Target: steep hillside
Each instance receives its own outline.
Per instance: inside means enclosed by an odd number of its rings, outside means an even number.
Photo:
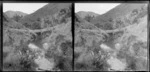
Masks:
[[[22,24],[15,21],[10,18],[5,14],[3,14],[3,25],[4,29],[6,27],[10,28],[8,27],[13,28],[24,28],[24,26]]]
[[[125,69],[126,70],[135,71],[133,70],[139,71],[143,71],[148,70],[148,65],[147,61],[150,59],[147,58],[149,50],[148,52],[147,48],[148,50],[147,43],[148,42],[147,39],[148,39],[147,36],[147,15],[139,19],[139,23],[138,24],[134,24],[126,27],[124,31],[123,30],[123,34],[119,33],[122,34],[115,40],[113,41],[117,44],[115,45],[119,44],[120,46],[119,45],[120,50],[116,53],[116,57],[121,60],[122,59],[126,60],[125,61],[124,64],[126,64]]]
[[[32,22],[34,23],[33,25],[29,23],[24,24],[16,22],[11,19],[4,14],[2,15],[4,16],[3,19],[3,70],[6,71],[71,71],[72,69],[72,44],[71,21],[71,12],[72,8],[70,3],[70,5],[67,4],[52,4],[53,8],[57,8],[59,9],[54,9],[48,10],[49,6],[43,9],[44,8],[38,9],[43,11],[38,12],[39,20],[35,21]],[[44,16],[40,16],[43,15],[43,12],[48,13],[52,13],[50,14],[51,15],[47,14]],[[47,10],[50,12],[46,12],[42,10]],[[36,16],[36,12],[32,14],[35,14]],[[65,5],[65,9],[63,6]]]
[[[31,23],[35,21],[39,18],[40,18],[44,17],[48,15],[52,15],[56,13],[62,9],[67,8],[72,4],[70,3],[50,3],[46,5],[35,12],[31,14],[26,16],[21,20],[20,21],[22,24],[26,23],[33,24]]]
[[[23,17],[27,15],[28,15],[28,14],[18,11],[6,11],[5,13],[9,18],[13,18],[15,15],[23,16]]]
[[[128,14],[134,10],[137,9],[139,9],[145,5],[146,4],[137,4],[139,3],[132,4],[134,3],[130,4],[125,3],[121,4],[112,9],[106,13],[102,15],[97,16],[94,20],[91,21],[91,23],[92,23],[99,27],[102,25],[108,24],[108,26],[114,24],[112,23],[114,19],[119,18]]]
[[[92,12],[80,11],[76,13],[82,18],[86,18],[84,17],[88,15],[94,17],[92,16],[96,17],[100,15],[99,14]]]
[[[82,18],[77,14],[75,14],[75,24],[76,22],[75,26],[78,26],[76,28],[91,29],[93,29],[97,27],[92,24],[88,22]]]
[[[128,3],[130,4],[125,4],[121,5],[121,7],[125,5],[126,5],[124,9],[128,9],[128,7],[133,6],[133,8],[129,8],[129,10],[125,10],[121,9],[121,11],[118,11],[118,9],[112,10],[101,16],[108,16],[108,17],[100,19],[101,25],[96,25],[91,28],[85,27],[89,25],[93,25],[95,24],[90,23],[86,23],[86,21],[77,15],[76,14],[75,25],[75,53],[75,66],[74,66],[76,71],[84,71],[82,70],[91,71],[95,70],[98,71],[147,71],[148,69],[148,49],[147,42],[148,44],[147,35],[148,35],[147,30],[148,30],[147,25],[148,25],[147,21],[147,4],[132,4]],[[109,16],[114,18],[111,21],[109,18]],[[118,16],[114,14],[119,14]],[[118,7],[119,6],[115,7],[118,8]]]
[[[99,44],[100,44],[104,41],[105,41],[106,36],[106,32],[103,30],[99,29],[91,23],[88,22],[80,17],[76,14],[75,17],[75,46],[74,50],[75,60],[74,64],[75,63],[74,67],[75,71],[84,71],[82,70],[87,71],[98,71],[102,70],[100,71],[106,70],[106,69],[108,66],[105,61],[105,59],[101,57],[102,56],[106,57],[105,56],[107,55],[103,53],[105,52],[103,51],[99,48]],[[101,51],[102,52],[100,57],[99,55],[99,51]]]

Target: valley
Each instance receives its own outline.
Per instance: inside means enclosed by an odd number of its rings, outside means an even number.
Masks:
[[[93,11],[80,11],[73,14],[72,9],[72,3],[48,3],[34,12],[30,14],[18,11],[9,11],[3,12],[2,18],[3,20],[3,62],[3,71],[149,71],[149,64],[148,66],[149,60],[148,55],[149,51],[148,42],[149,44],[148,38],[149,40],[148,29],[148,9],[147,11],[148,4],[144,3],[143,4],[133,3],[121,3],[116,6],[103,14],[98,14]],[[72,15],[76,15],[73,18]],[[89,7],[91,7],[90,4],[89,2]],[[74,22],[72,21],[74,18]]]
[[[148,56],[148,50],[147,41],[148,37],[147,30],[147,5],[145,4],[130,4],[124,3],[117,6],[104,14],[98,16],[89,22],[84,19],[77,14],[76,15],[77,20],[76,18],[75,24],[77,25],[75,28],[75,53],[77,57],[75,59],[75,71],[83,71],[81,70],[88,71],[147,71],[148,69],[148,62],[149,60],[147,56]]]
[[[50,3],[35,11],[34,13],[27,15],[22,18],[18,21],[16,21],[7,16],[8,15],[3,14],[3,44],[4,48],[3,49],[3,70],[6,71],[71,71],[72,69],[72,44],[71,25],[71,4],[69,3]],[[45,16],[41,17],[41,12],[44,12],[45,10],[49,10],[45,12]],[[51,8],[53,9],[53,7],[58,9],[52,10],[50,10]],[[35,16],[32,17],[33,14],[37,15]],[[28,17],[32,18],[31,19],[27,18]]]

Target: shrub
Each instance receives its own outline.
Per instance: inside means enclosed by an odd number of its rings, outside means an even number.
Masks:
[[[41,27],[39,23],[40,22],[34,22],[31,26],[32,29],[41,29]]]
[[[60,45],[62,52],[63,50],[63,55],[70,56],[72,56],[72,42],[68,41],[61,43],[61,45]]]
[[[112,30],[113,28],[111,23],[108,22],[103,25],[105,26],[103,26],[105,30]]]
[[[91,22],[92,19],[93,21],[94,16],[87,15],[87,17],[86,15],[84,19],[89,22]]]
[[[102,28],[104,26],[102,24],[98,23],[96,23],[95,26],[99,28]]]
[[[72,70],[72,60],[71,60],[67,58],[65,58],[61,56],[62,57],[58,57],[57,60],[56,64],[56,68],[60,69],[62,71],[68,71]]]
[[[87,70],[88,66],[84,63],[77,63],[76,61],[75,65],[75,69],[78,70]]]
[[[23,25],[27,28],[30,28],[32,26],[28,23],[24,23]]]
[[[24,17],[16,14],[15,17],[14,15],[12,19],[16,21],[17,22],[22,18]]]

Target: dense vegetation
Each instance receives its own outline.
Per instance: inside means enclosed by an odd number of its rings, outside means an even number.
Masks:
[[[70,6],[63,8],[59,10],[52,15],[48,15],[44,17],[40,17],[36,19],[38,20],[32,22],[33,24],[28,23],[24,23],[24,24],[18,22],[21,17],[17,16],[14,16],[13,20],[9,18],[4,14],[3,21],[4,19],[3,24],[4,29],[3,32],[3,44],[4,48],[3,55],[3,70],[8,71],[35,71],[38,66],[34,61],[37,57],[38,57],[37,52],[40,56],[41,52],[41,51],[32,51],[28,46],[28,44],[33,43],[41,48],[41,50],[43,50],[43,44],[46,43],[47,43],[52,46],[50,46],[49,45],[48,50],[45,51],[45,55],[44,55],[46,59],[54,59],[55,67],[54,66],[52,70],[65,71],[72,70],[72,40],[68,39],[69,37],[71,38],[71,20],[71,4]],[[63,32],[64,30],[64,34]]]
[[[106,71],[111,70],[111,65],[107,61],[113,56],[117,59],[124,62],[127,65],[125,70],[130,71],[136,70],[139,71],[145,71],[148,69],[147,62],[147,55],[148,51],[147,42],[147,5],[140,5],[140,7],[134,9],[130,8],[130,9],[120,14],[120,6],[118,11],[121,16],[110,18],[106,16],[103,21],[95,23],[91,22],[96,19],[90,16],[86,16],[85,19],[80,17],[79,15],[75,14],[75,28],[74,32],[75,38],[74,37],[75,42],[72,42],[71,24],[72,22],[71,15],[72,5],[64,5],[68,7],[57,8],[57,4],[53,4],[51,5],[47,5],[37,11],[30,16],[26,18],[31,17],[28,22],[28,20],[20,23],[20,21],[25,19],[18,20],[22,17],[14,16],[13,20],[8,17],[4,14],[3,15],[3,70],[8,71],[34,71],[40,66],[33,61],[39,57],[43,57],[53,63],[51,71],[72,71],[73,66],[75,71]],[[55,8],[53,13],[48,14],[48,12],[44,12],[43,14],[39,15],[44,8],[48,6],[55,6],[46,11],[52,12],[50,11]],[[38,50],[34,50],[30,49],[28,45],[32,43],[40,48]],[[108,50],[103,49],[102,44],[106,44],[112,49]],[[107,13],[109,17],[109,15],[113,14],[114,10],[110,10],[112,11]],[[116,44],[120,44],[120,49],[117,50]],[[126,6],[127,5],[120,5],[124,6],[126,10],[130,5]],[[47,50],[44,46],[45,43],[48,44]],[[74,54],[74,67],[72,62],[73,56]],[[36,14],[35,19],[30,19],[34,16],[32,16]],[[127,15],[123,13],[128,12]],[[114,15],[117,14],[116,10]],[[61,3],[58,7],[62,5]],[[44,15],[44,13],[47,14],[48,15]]]
[[[126,64],[125,71],[146,71],[148,70],[147,59],[147,14],[147,5],[145,4],[123,4],[121,5],[116,7],[105,14],[97,17],[90,21],[84,19],[77,15],[75,17],[75,70],[79,71],[77,70],[83,71],[81,70],[92,71],[98,70],[105,71],[112,70],[114,69],[110,69],[112,65],[107,62],[112,57],[120,61],[121,61]],[[99,45],[105,44],[111,48],[110,50],[106,51]],[[126,12],[122,12],[124,8],[130,7],[131,6],[133,7],[126,10],[124,11]],[[117,44],[120,44],[120,50],[116,50],[117,46]],[[115,57],[113,57],[115,55],[112,53],[116,53]],[[111,61],[116,61],[114,60],[113,60]]]

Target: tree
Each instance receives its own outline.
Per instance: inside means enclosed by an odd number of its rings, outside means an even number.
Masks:
[[[103,27],[102,23],[96,23],[95,26],[99,28],[102,28]]]
[[[17,15],[16,13],[15,17],[14,15],[12,19],[16,21],[17,22],[24,16]]]
[[[86,15],[84,19],[89,22],[91,22],[91,20],[95,17],[93,16],[87,15],[87,17]]]
[[[113,29],[112,25],[113,27],[112,23],[108,22],[106,22],[103,26],[105,30],[112,30]]]

